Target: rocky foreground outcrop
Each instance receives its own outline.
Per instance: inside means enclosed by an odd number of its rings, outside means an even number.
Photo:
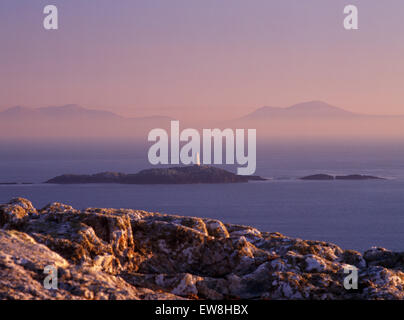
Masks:
[[[136,210],[91,208],[81,211],[60,203],[53,203],[40,210],[35,209],[29,200],[18,198],[0,207],[0,299],[235,299],[239,298],[256,299],[404,299],[404,253],[396,253],[380,248],[373,248],[362,255],[357,251],[343,250],[334,244],[292,238],[276,233],[261,232],[251,227],[225,224],[216,220],[160,214]],[[359,290],[346,290],[343,285],[344,267],[354,266],[359,269]],[[44,268],[50,265],[58,269],[58,289],[44,289],[43,282],[45,277]]]

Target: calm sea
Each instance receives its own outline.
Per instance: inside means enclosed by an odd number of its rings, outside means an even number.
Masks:
[[[289,236],[306,239],[330,241],[348,249],[364,250],[376,245],[404,252],[404,146],[398,143],[389,145],[355,145],[351,144],[327,145],[294,144],[258,147],[257,174],[272,179],[265,182],[254,182],[246,184],[202,185],[128,185],[108,184],[86,185],[51,185],[40,183],[54,176],[64,173],[94,173],[104,171],[134,172],[149,167],[146,157],[147,149],[123,143],[110,145],[85,143],[80,145],[38,144],[3,144],[0,153],[0,182],[33,182],[33,185],[0,185],[0,203],[4,203],[16,196],[28,198],[38,207],[57,201],[72,205],[77,208],[96,207],[131,208],[183,215],[215,218],[230,223],[250,225],[265,231],[277,231]],[[356,173],[378,175],[389,179],[379,181],[299,181],[299,176],[319,173],[344,174]],[[235,171],[234,167],[226,168]]]

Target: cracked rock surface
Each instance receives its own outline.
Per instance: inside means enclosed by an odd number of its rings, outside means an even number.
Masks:
[[[18,198],[0,206],[0,299],[404,299],[404,253],[392,252],[383,248],[372,248],[363,254],[352,250],[344,250],[331,243],[293,238],[277,233],[262,232],[252,227],[227,224],[217,220],[169,215],[129,209],[114,209],[92,208],[77,210],[66,204],[53,203],[41,209],[36,209],[29,200]],[[58,289],[44,289],[45,266],[57,267]],[[358,290],[348,290],[344,288],[345,269],[358,268]]]

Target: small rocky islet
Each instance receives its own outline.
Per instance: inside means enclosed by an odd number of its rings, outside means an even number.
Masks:
[[[300,180],[319,180],[323,181],[336,180],[385,180],[385,178],[377,177],[378,176],[364,175],[359,174],[343,175],[335,175],[337,176],[326,174],[313,174],[315,175],[311,175],[300,178]]]
[[[286,236],[276,232],[263,232],[251,227],[224,223],[218,220],[164,214],[131,209],[88,208],[81,211],[63,203],[52,203],[41,209],[36,209],[28,199],[16,198],[5,204],[0,205],[0,299],[265,299],[404,299],[404,253],[393,252],[382,248],[372,248],[362,254],[353,250],[344,250],[332,243],[299,239]],[[44,268],[50,264],[58,269],[58,289],[44,289],[43,282],[45,277]],[[346,290],[343,285],[345,275],[344,268],[358,268],[359,286],[357,290]]]
[[[238,175],[223,169],[211,166],[203,165],[194,165],[190,166],[165,168],[160,168],[146,169],[134,174],[129,174],[114,172],[106,172],[90,175],[86,175],[66,174],[49,179],[46,183],[61,184],[76,184],[99,183],[139,184],[187,184],[210,183],[245,183],[251,181],[264,181],[264,178],[257,176],[248,176]]]

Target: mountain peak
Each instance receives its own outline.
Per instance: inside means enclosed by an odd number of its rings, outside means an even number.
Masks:
[[[335,106],[334,106],[322,101],[315,100],[311,101],[300,103],[285,108],[265,106],[260,108],[243,118],[246,119],[255,120],[260,120],[264,118],[269,118],[280,117],[284,118],[303,117],[316,117],[351,116],[356,114]]]
[[[286,108],[286,109],[294,111],[302,111],[314,113],[320,114],[318,113],[330,115],[338,113],[339,114],[352,114],[352,113],[341,108],[334,106],[331,105],[325,102],[316,100],[296,104]]]

